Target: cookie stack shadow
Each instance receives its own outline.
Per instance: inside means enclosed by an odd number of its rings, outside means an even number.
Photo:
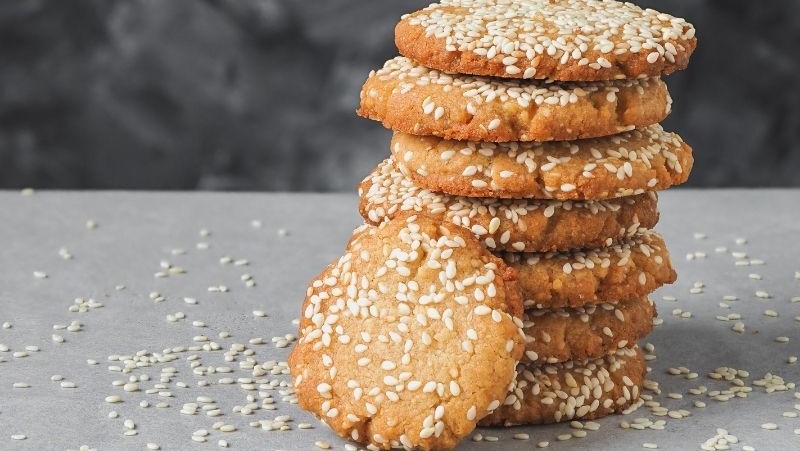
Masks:
[[[630,409],[640,403],[647,366],[637,342],[650,332],[657,310],[647,295],[676,278],[663,238],[653,229],[659,219],[657,192],[686,181],[692,166],[692,149],[677,135],[658,125],[670,112],[671,98],[660,76],[685,67],[696,43],[692,26],[668,15],[643,13],[643,18],[630,19],[630,6],[613,3],[591,20],[626,18],[639,36],[610,33],[608,41],[547,36],[527,46],[485,24],[500,14],[524,18],[512,25],[529,32],[537,27],[525,27],[526,7],[542,7],[536,2],[523,2],[513,8],[489,1],[471,2],[466,10],[444,2],[403,17],[395,32],[401,55],[370,74],[362,90],[359,114],[393,129],[390,154],[359,186],[360,211],[366,222],[377,226],[402,212],[422,212],[443,223],[467,227],[481,243],[515,270],[524,301],[525,350],[513,387],[500,407],[479,422],[484,425],[534,424],[596,418]],[[591,9],[592,2],[564,2]]]

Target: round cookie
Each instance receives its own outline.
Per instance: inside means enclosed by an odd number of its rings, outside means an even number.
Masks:
[[[451,72],[510,78],[569,80],[606,80],[657,76],[685,68],[696,46],[695,28],[683,19],[625,2],[588,0],[525,0],[507,1],[485,0],[444,0],[419,11],[403,16],[395,31],[395,40],[400,53],[428,67]]]
[[[658,221],[657,194],[651,191],[640,195],[600,201],[576,201],[476,198],[446,195],[417,187],[395,168],[391,159],[386,159],[359,186],[360,205],[359,210],[366,221],[375,225],[404,211],[427,212],[444,224],[456,224],[468,228],[491,250],[519,252],[546,252],[579,248],[595,248],[607,246],[623,238],[632,236],[641,230],[653,228]]]
[[[615,353],[599,359],[592,359],[540,366],[519,365],[515,388],[511,390],[503,405],[481,421],[480,426],[508,426],[526,424],[546,424],[574,420],[590,420],[625,411],[638,403],[646,372],[646,365],[642,354],[638,347],[620,349]]]
[[[656,314],[655,305],[648,297],[615,303],[605,303],[569,309],[541,309],[527,310],[523,318],[526,348],[523,361],[535,364],[554,363],[589,358],[598,358],[618,349],[634,345],[637,341],[651,332],[653,320]]]
[[[659,78],[590,82],[562,82],[506,80],[445,73],[423,67],[406,58],[398,57],[386,62],[381,70],[371,72],[362,89],[359,115],[382,122],[387,128],[415,135],[432,135],[455,140],[497,142],[570,140],[609,135],[658,123],[668,115],[671,109],[671,100],[666,85]]]
[[[478,243],[466,230],[454,225],[445,225],[424,215],[404,214],[382,225],[358,230],[341,258],[329,265],[308,287],[300,325],[299,341],[288,360],[299,405],[315,414],[341,436],[382,449],[401,447],[427,449],[453,448],[459,440],[472,431],[479,420],[499,406],[507,393],[523,350],[521,321],[512,315],[521,314],[522,305],[515,286],[515,273]]]
[[[392,138],[391,151],[397,168],[417,186],[450,194],[477,197],[560,199],[564,200],[583,199],[597,200],[638,194],[665,189],[685,182],[693,165],[692,149],[675,133],[665,132],[659,124],[606,137],[574,141],[493,143],[446,140],[430,136],[419,136],[396,132]]]
[[[505,253],[499,254],[507,264],[517,270],[519,283],[526,309],[538,309],[576,307],[620,300],[636,299],[645,296],[665,284],[673,283],[677,276],[671,263],[670,256],[662,237],[654,231],[647,230],[605,248],[545,253]]]

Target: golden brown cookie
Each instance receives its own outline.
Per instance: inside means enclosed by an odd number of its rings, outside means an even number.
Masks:
[[[603,358],[591,360],[572,361],[550,365],[536,366],[519,364],[515,388],[510,392],[503,405],[479,423],[483,426],[533,424],[546,424],[574,420],[590,420],[624,411],[637,402],[641,393],[646,371],[646,365],[642,354],[637,346],[620,350]]]
[[[677,276],[671,263],[670,256],[662,237],[654,231],[644,231],[608,247],[593,249],[546,253],[500,253],[506,263],[517,270],[525,307],[543,309],[549,308],[576,307],[620,300],[636,299],[645,296],[665,284],[673,283]]]
[[[598,201],[572,201],[478,198],[446,195],[417,187],[400,173],[389,158],[383,162],[359,185],[360,211],[366,221],[377,224],[403,211],[428,212],[445,224],[453,223],[468,228],[490,249],[499,251],[526,252],[546,252],[579,248],[594,248],[607,246],[623,238],[632,236],[641,230],[652,228],[658,222],[657,197],[654,191],[634,196]]]
[[[310,283],[302,315],[298,343],[288,360],[299,405],[316,415],[340,435],[382,449],[401,447],[429,449],[451,448],[474,429],[477,422],[500,405],[514,379],[516,365],[524,349],[520,320],[512,315],[521,311],[521,300],[515,290],[514,271],[480,245],[468,231],[454,225],[445,225],[424,215],[403,214],[382,226],[359,230],[344,254]]]
[[[395,31],[395,40],[400,53],[428,67],[444,71],[499,77],[569,80],[605,80],[657,76],[685,68],[696,45],[695,28],[683,19],[649,9],[642,9],[629,2],[585,0],[522,0],[508,1],[486,0],[443,0],[424,9],[404,16]]]
[[[419,136],[396,132],[392,140],[391,150],[395,163],[399,170],[417,186],[449,194],[476,197],[525,198],[559,199],[563,200],[586,199],[596,200],[640,194],[646,191],[657,191],[685,182],[693,165],[692,149],[675,133],[665,132],[659,124],[606,137],[574,141],[493,143],[446,140],[430,136]]]
[[[658,123],[670,113],[671,101],[666,85],[658,78],[592,82],[559,82],[506,80],[438,72],[419,65],[406,58],[399,57],[386,62],[382,69],[372,72],[362,88],[359,115],[382,122],[387,128],[415,135],[432,135],[449,139],[492,142],[569,140],[609,135]]]
[[[648,297],[613,303],[607,303],[567,309],[540,309],[526,310],[523,320],[526,346],[525,356],[522,361],[536,364],[553,363],[589,358],[599,358],[617,349],[631,346],[652,331],[652,323],[656,313],[655,305]]]

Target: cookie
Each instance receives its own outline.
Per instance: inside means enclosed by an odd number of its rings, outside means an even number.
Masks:
[[[499,253],[507,264],[517,270],[519,283],[523,296],[525,308],[532,309],[575,307],[618,300],[636,299],[645,296],[665,284],[673,283],[677,276],[671,263],[670,256],[662,237],[654,231],[645,231],[605,248],[545,253]]]
[[[417,186],[450,194],[476,197],[527,198],[559,199],[563,200],[586,199],[596,200],[640,194],[646,191],[662,190],[685,182],[693,165],[692,149],[676,134],[667,132],[658,124],[612,136],[575,141],[494,143],[446,140],[430,136],[417,136],[399,132],[394,134],[391,145],[391,151],[398,169]]]
[[[588,358],[598,358],[618,349],[634,345],[637,341],[651,332],[656,311],[653,302],[646,297],[633,300],[613,303],[607,303],[567,309],[542,309],[526,310],[523,320],[526,346],[524,361],[536,364],[549,364]]]
[[[492,0],[444,0],[419,11],[403,16],[395,31],[395,40],[400,53],[428,67],[444,71],[498,77],[565,80],[605,80],[659,76],[685,68],[696,46],[695,28],[683,19],[625,2],[586,0],[517,0],[512,2]]]
[[[398,57],[387,62],[381,70],[371,72],[362,89],[359,115],[382,122],[387,128],[415,135],[432,135],[449,139],[493,142],[570,140],[610,135],[658,123],[670,113],[671,101],[666,85],[658,78],[592,82],[562,82],[505,80],[439,72],[419,65],[406,58]]]
[[[299,405],[316,415],[341,436],[382,449],[397,447],[428,449],[451,448],[474,429],[477,422],[500,405],[514,379],[516,366],[524,349],[520,319],[513,316],[522,312],[521,300],[515,288],[514,271],[480,245],[466,229],[421,215],[403,214],[380,226],[359,230],[342,257],[327,267],[308,287],[300,325],[299,341],[288,360]]]
[[[641,230],[652,228],[658,222],[657,197],[654,191],[634,196],[598,201],[574,201],[478,198],[446,195],[417,187],[400,173],[389,159],[381,163],[359,186],[360,205],[359,210],[366,221],[377,224],[404,211],[428,212],[444,224],[456,224],[468,228],[491,250],[519,252],[546,252],[579,248],[595,248],[607,246],[623,238],[632,236]]]
[[[508,426],[526,424],[546,424],[574,420],[590,420],[625,411],[638,403],[646,372],[646,365],[642,354],[637,346],[620,350],[603,358],[574,361],[542,366],[520,365],[514,389],[510,392],[503,405],[479,423],[483,426]]]

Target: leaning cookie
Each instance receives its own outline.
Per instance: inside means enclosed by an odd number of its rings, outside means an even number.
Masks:
[[[582,306],[619,300],[635,299],[643,297],[665,284],[673,283],[677,276],[671,263],[670,256],[662,237],[658,233],[648,230],[604,248],[545,253],[524,253],[508,252],[499,254],[506,263],[517,270],[525,307],[539,309]]]
[[[546,424],[574,420],[590,420],[625,411],[636,404],[639,400],[646,372],[646,364],[638,346],[619,350],[615,353],[599,359],[566,362],[552,365],[534,366],[523,364],[519,366],[515,387],[509,394],[502,406],[480,422],[481,426],[508,426],[526,424]]]
[[[299,406],[315,414],[341,436],[382,449],[398,447],[429,449],[451,448],[473,430],[479,420],[497,408],[505,398],[524,348],[520,320],[513,315],[521,313],[522,304],[515,287],[514,272],[490,253],[466,230],[454,225],[445,225],[424,215],[403,214],[382,226],[359,230],[343,255],[310,283],[302,315],[298,344],[288,359]]]
[[[404,211],[427,212],[445,224],[456,224],[468,228],[491,250],[518,252],[541,252],[560,251],[578,248],[595,248],[608,246],[624,238],[632,236],[642,230],[654,227],[658,220],[657,195],[653,192],[601,201],[574,201],[478,198],[446,195],[417,187],[395,168],[392,160],[388,159],[381,163],[359,186],[360,212],[364,219],[373,224],[378,224]]]
[[[387,128],[415,135],[432,135],[455,140],[495,142],[570,140],[609,135],[658,123],[670,113],[671,101],[666,85],[658,78],[650,78],[601,82],[560,82],[504,80],[439,72],[419,65],[406,58],[399,57],[386,62],[382,69],[372,72],[362,88],[359,115],[382,122]]]
[[[419,11],[403,16],[395,31],[395,40],[400,53],[426,66],[444,71],[501,77],[571,80],[603,80],[663,75],[685,68],[696,46],[695,28],[683,19],[625,2],[586,0],[553,1],[549,0],[518,0],[510,2],[489,0],[443,0]]]
[[[558,199],[563,200],[586,199],[596,200],[640,194],[646,191],[659,191],[683,183],[687,180],[693,164],[692,150],[677,134],[664,131],[659,124],[640,129],[605,137],[574,141],[493,143],[445,140],[431,136],[417,136],[399,132],[394,134],[391,146],[393,158],[399,170],[417,186],[450,194],[477,197],[526,198]]]
[[[646,296],[638,299],[613,303],[607,303],[567,309],[542,309],[527,310],[523,319],[526,349],[523,362],[538,364],[549,364],[588,358],[592,359],[601,357],[620,348],[631,346],[652,331],[652,325],[656,312],[655,305]]]

